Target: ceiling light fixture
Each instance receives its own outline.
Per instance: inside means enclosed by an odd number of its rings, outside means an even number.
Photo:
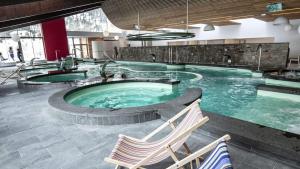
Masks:
[[[130,41],[151,41],[168,40],[185,39],[196,37],[194,33],[182,32],[161,32],[159,33],[144,33],[140,34],[128,35],[127,38]]]
[[[142,33],[141,35],[140,30],[141,27],[140,22],[140,14],[138,10],[138,23],[133,25],[134,30],[138,30],[138,34],[131,34],[127,35],[127,39],[130,41],[153,41],[166,40],[185,39],[196,37],[194,33],[189,33],[188,31],[189,25],[189,0],[186,0],[186,4],[187,6],[186,10],[187,14],[186,19],[186,32],[167,32],[149,33]],[[184,24],[184,21],[183,22]]]
[[[205,31],[214,31],[215,29],[214,25],[210,24],[208,24],[202,29]]]
[[[288,32],[292,30],[293,29],[293,25],[289,24],[286,24],[284,27],[284,31]]]
[[[273,23],[273,25],[277,25],[275,26],[280,25],[285,25],[290,23],[288,18],[281,16],[277,18],[276,18]]]
[[[114,36],[114,39],[118,41],[120,37],[118,36]]]

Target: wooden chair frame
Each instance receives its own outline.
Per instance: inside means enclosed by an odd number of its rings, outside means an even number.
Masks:
[[[123,162],[109,158],[105,158],[105,161],[116,165],[115,169],[119,169],[121,166],[124,167],[131,169],[146,169],[142,167],[142,166],[148,162],[153,157],[157,155],[166,150],[167,150],[172,158],[175,162],[176,165],[179,161],[179,160],[176,154],[177,153],[172,150],[171,146],[176,143],[176,142],[189,135],[198,128],[204,124],[210,119],[207,117],[203,117],[202,119],[189,128],[187,128],[184,132],[180,133],[177,137],[173,139],[163,146],[155,151],[139,162],[137,164],[133,165]],[[200,98],[177,114],[159,127],[149,134],[142,139],[138,139],[127,136],[124,137],[126,137],[134,140],[143,141],[147,141],[167,127],[171,127],[172,129],[176,129],[175,123],[180,117],[187,113],[191,109],[194,104],[198,104],[200,102]],[[190,156],[191,152],[187,145],[187,144],[184,143],[183,145],[186,150],[188,156],[189,154]]]

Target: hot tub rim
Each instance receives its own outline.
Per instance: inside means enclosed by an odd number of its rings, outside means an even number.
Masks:
[[[135,80],[131,79],[129,80],[125,80],[106,82],[97,83],[89,85],[78,87],[74,87],[64,90],[58,92],[49,97],[48,102],[51,106],[57,109],[65,111],[71,114],[81,115],[96,116],[117,116],[122,115],[135,114],[142,111],[154,111],[174,105],[187,105],[192,102],[202,97],[202,88],[188,88],[184,94],[166,102],[154,104],[143,106],[124,108],[117,109],[101,108],[94,108],[82,107],[71,104],[66,101],[65,97],[74,92],[84,89],[100,85],[104,85],[120,83],[141,82],[162,83],[167,84],[174,85],[179,83],[179,81],[154,80]]]

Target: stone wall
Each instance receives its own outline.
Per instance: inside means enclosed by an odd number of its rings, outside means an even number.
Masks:
[[[202,45],[180,46],[164,46],[142,47],[130,47],[120,48],[120,54],[117,60],[130,61],[135,61],[152,62],[152,57],[150,54],[156,54],[156,62],[166,63],[181,64],[179,63],[202,65],[213,65],[228,66],[228,56],[232,61],[231,66],[241,67],[245,67],[253,69],[257,69],[259,57],[259,52],[257,49],[259,44],[215,44],[213,45]],[[280,69],[285,68],[289,51],[289,43],[266,43],[262,45],[261,69]]]

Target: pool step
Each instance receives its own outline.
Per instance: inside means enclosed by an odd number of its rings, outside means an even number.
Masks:
[[[271,97],[282,99],[286,99],[294,101],[300,102],[300,90],[299,88],[287,87],[282,86],[268,85],[260,85],[258,86],[257,87],[257,95]]]
[[[266,78],[266,84],[272,86],[281,86],[295,88],[299,88],[300,90],[300,81],[296,80],[291,81],[293,80],[276,79]]]

